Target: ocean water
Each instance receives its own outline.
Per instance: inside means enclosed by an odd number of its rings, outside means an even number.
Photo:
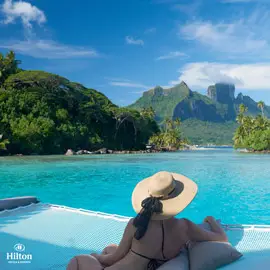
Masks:
[[[194,201],[179,215],[200,223],[208,215],[212,215],[228,224],[270,224],[270,155],[258,155],[237,153],[231,149],[217,149],[218,150],[138,155],[107,155],[85,156],[74,156],[68,157],[60,156],[0,157],[0,198],[31,195],[36,196],[43,202],[65,205],[77,208],[81,208],[128,216],[134,216],[131,204],[131,195],[134,187],[138,181],[159,171],[164,170],[183,174],[194,180],[198,185],[199,191]]]

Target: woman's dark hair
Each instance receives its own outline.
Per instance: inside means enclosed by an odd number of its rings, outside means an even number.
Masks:
[[[162,213],[162,210],[163,206],[159,198],[153,197],[149,197],[145,199],[142,202],[141,207],[142,205],[142,209],[140,212],[135,218],[133,222],[133,224],[137,229],[135,233],[134,237],[136,240],[140,240],[145,234],[147,230],[149,222],[153,213],[158,213],[156,214]]]

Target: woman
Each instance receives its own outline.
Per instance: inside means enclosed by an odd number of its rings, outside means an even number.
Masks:
[[[189,241],[228,241],[225,233],[213,217],[207,217],[204,221],[210,224],[212,231],[206,231],[187,219],[177,219],[174,217],[186,208],[196,195],[198,189],[196,184],[193,181],[182,175],[166,172],[159,172],[151,177],[139,182],[135,188],[132,195],[132,204],[134,209],[138,214],[135,218],[130,220],[126,227],[121,241],[119,246],[112,245],[104,249],[102,254],[81,255],[73,258],[67,266],[67,270],[100,270],[104,269],[109,270],[154,270],[169,260],[177,256]]]

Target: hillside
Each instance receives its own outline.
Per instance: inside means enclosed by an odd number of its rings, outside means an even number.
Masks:
[[[156,113],[156,120],[160,121],[168,116],[172,116],[173,112],[172,108],[175,108],[178,103],[190,95],[190,90],[184,82],[172,88],[168,89],[163,89],[162,87],[158,86],[148,91],[144,92],[142,97],[134,104],[128,107],[139,109],[146,108],[152,106]]]
[[[144,108],[152,106],[156,113],[156,119],[161,125],[167,117],[171,119],[180,118],[183,122],[183,131],[185,135],[192,143],[197,143],[232,144],[232,137],[237,125],[235,121],[240,104],[244,104],[248,109],[248,113],[252,115],[256,115],[261,113],[257,103],[251,98],[240,93],[236,98],[234,85],[224,84],[220,83],[209,87],[207,91],[207,96],[191,90],[184,81],[180,84],[168,89],[164,89],[158,86],[143,93],[142,97],[138,99],[135,103],[128,107],[140,110]],[[270,106],[265,106],[264,111],[265,115],[270,117]]]
[[[158,126],[153,119],[142,115],[136,110],[121,108],[115,105],[103,94],[93,89],[89,89],[80,84],[72,82],[57,75],[41,71],[23,71],[17,68],[17,62],[14,54],[11,52],[4,57],[0,55],[0,136],[2,140],[0,154],[57,154],[64,153],[69,149],[78,150],[82,149],[93,150],[103,147],[119,150],[126,149],[139,149],[144,148],[150,136],[158,131]]]
[[[222,123],[212,122],[208,122],[190,118],[183,122],[182,125],[184,135],[188,140],[194,144],[203,145],[209,144],[220,145],[233,145],[233,134],[238,126],[236,122],[231,121]]]

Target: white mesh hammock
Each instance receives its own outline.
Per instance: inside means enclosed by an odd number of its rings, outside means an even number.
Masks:
[[[0,212],[0,270],[54,270],[65,269],[68,262],[74,255],[83,254],[88,254],[94,252],[99,252],[107,245],[113,243],[118,244],[121,239],[124,229],[129,218],[121,216],[89,211],[82,209],[75,209],[62,206],[40,203]],[[231,243],[240,251],[245,255],[237,262],[227,266],[223,269],[232,270],[240,269],[247,270],[270,270],[270,226],[224,225]]]

